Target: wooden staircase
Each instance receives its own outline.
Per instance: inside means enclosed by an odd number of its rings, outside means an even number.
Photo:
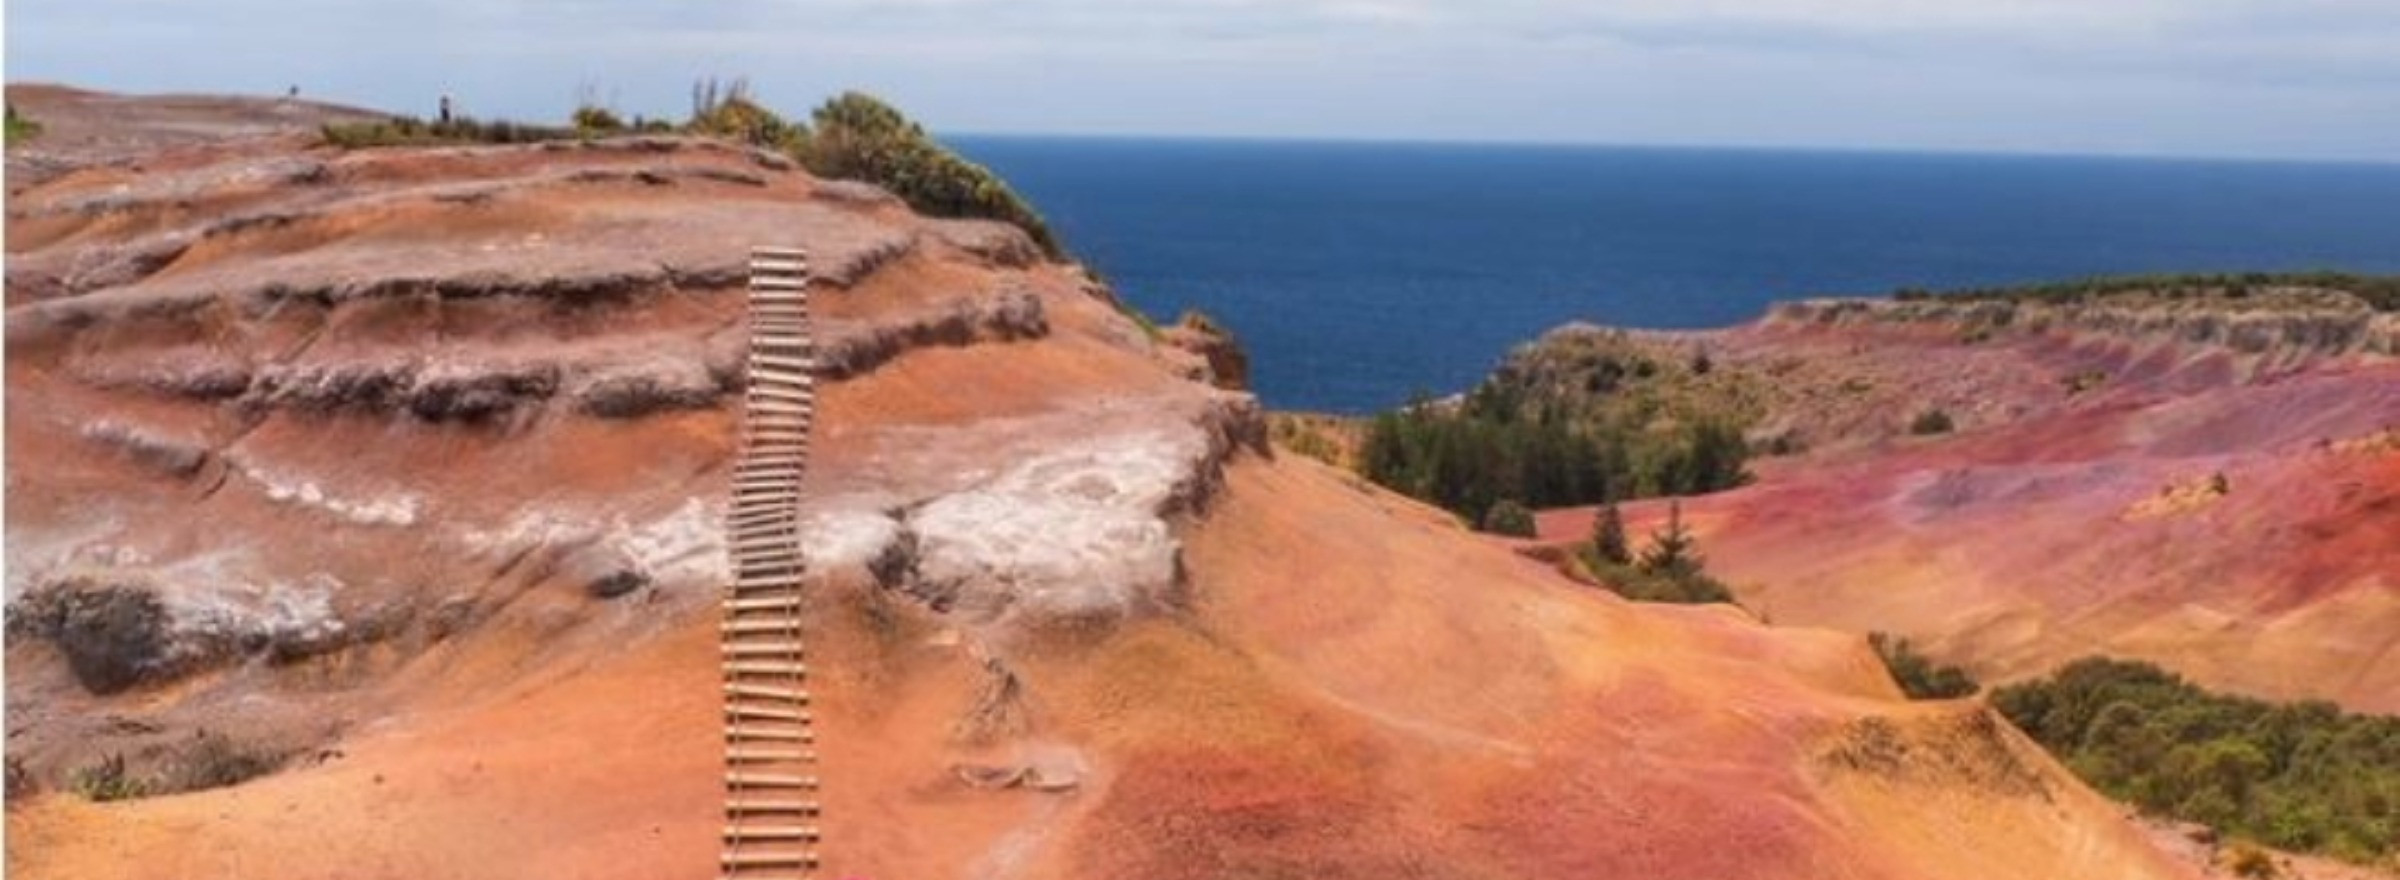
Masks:
[[[751,251],[748,302],[750,334],[741,445],[732,480],[732,502],[726,526],[732,582],[725,595],[721,641],[724,712],[726,809],[720,876],[729,880],[768,880],[809,877],[818,867],[818,784],[802,629],[805,566],[799,532],[801,488],[813,411],[813,352],[808,333],[808,272],[803,251],[759,246]]]

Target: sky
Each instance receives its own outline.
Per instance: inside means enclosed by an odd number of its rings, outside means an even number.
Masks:
[[[556,120],[583,99],[650,116],[683,115],[696,79],[745,77],[765,102],[794,112],[851,87],[882,95],[938,132],[1537,142],[2400,160],[2400,0],[1048,0],[13,0],[5,4],[5,76],[115,90],[279,93],[294,84],[311,96],[427,115],[445,92],[473,115]]]

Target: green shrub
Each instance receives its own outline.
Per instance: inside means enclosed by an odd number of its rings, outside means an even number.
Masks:
[[[1912,435],[1925,436],[1951,433],[1955,428],[1952,418],[1944,409],[1934,408],[1920,412],[1910,423],[1909,430]]]
[[[1683,604],[1736,603],[1730,588],[1706,573],[1695,540],[1681,522],[1678,504],[1671,506],[1668,525],[1652,534],[1650,544],[1634,562],[1622,561],[1605,553],[1602,540],[1597,539],[1577,548],[1584,564],[1604,586],[1632,601]],[[1604,532],[1615,505],[1608,505],[1597,522],[1594,530]]]
[[[1905,301],[1936,299],[1987,300],[2057,304],[2081,303],[2119,294],[2140,294],[2171,300],[2216,297],[2245,300],[2262,288],[2282,287],[2330,290],[2351,294],[2379,311],[2400,311],[2400,276],[2376,276],[2327,271],[2298,272],[2198,273],[2104,276],[2062,282],[1973,288],[1937,293],[1909,287],[1894,292],[1893,298]]]
[[[1493,534],[1530,538],[1537,536],[1537,524],[1532,511],[1512,499],[1504,499],[1490,506],[1481,523],[1481,530]]]
[[[1590,551],[1597,560],[1610,564],[1622,566],[1631,564],[1633,560],[1628,537],[1618,505],[1613,501],[1601,506],[1595,515]]]
[[[889,104],[862,92],[844,92],[815,109],[807,126],[787,120],[754,99],[746,79],[721,82],[712,78],[694,84],[689,132],[733,140],[788,154],[817,176],[861,181],[882,187],[925,215],[990,219],[1010,223],[1024,230],[1045,253],[1057,259],[1064,252],[1041,216],[992,172],[957,155]]]
[[[43,126],[21,115],[10,103],[5,109],[5,144],[14,145],[25,141],[40,134]]]
[[[1361,446],[1360,471],[1368,480],[1480,522],[1492,504],[1506,497],[1536,508],[1581,505],[1626,498],[1707,493],[1746,483],[1749,450],[1738,425],[1720,418],[1654,420],[1640,413],[1616,417],[1583,414],[1577,407],[1526,389],[1502,377],[1494,377],[1456,405],[1436,404],[1421,397],[1410,405],[1374,418]]]
[[[936,216],[985,218],[1011,223],[1024,230],[1048,254],[1057,258],[1063,252],[1045,221],[1019,196],[987,168],[967,160],[937,142],[923,128],[880,99],[854,90],[832,98],[812,113],[813,128],[799,157],[817,175],[866,181],[888,189],[919,211]]]
[[[804,127],[790,122],[753,99],[747,81],[742,78],[723,83],[713,78],[694,83],[691,116],[685,127],[689,132],[736,141],[761,148],[800,155],[808,149],[808,133]]]
[[[1909,640],[1874,631],[1869,636],[1870,644],[1904,694],[1913,700],[1936,700],[1961,698],[1977,693],[1981,688],[1964,670],[1957,666],[1936,664],[1917,652]]]
[[[1650,546],[1645,549],[1635,564],[1646,573],[1664,575],[1680,575],[1698,573],[1704,561],[1697,550],[1697,541],[1683,524],[1680,515],[1680,499],[1670,502],[1668,521],[1662,528],[1652,533]]]
[[[387,147],[414,147],[471,144],[518,144],[580,139],[577,130],[524,124],[505,120],[485,121],[462,117],[446,121],[427,121],[412,117],[390,117],[374,121],[350,123],[330,123],[320,127],[320,137],[325,144],[347,150]]]
[[[133,799],[150,794],[150,785],[128,773],[125,757],[121,754],[113,754],[92,765],[77,769],[70,778],[69,789],[88,800],[95,802],[108,802]]]
[[[2229,835],[2258,840],[2275,847],[2364,862],[2388,859],[2400,846],[2400,718],[2350,714],[2327,702],[2276,703],[2211,693],[2151,664],[2092,658],[2071,663],[2047,679],[1999,688],[1992,697],[1996,708],[2100,790],[2154,813],[2206,823]]]
[[[609,134],[625,131],[628,127],[622,118],[607,108],[591,104],[584,104],[576,108],[571,115],[570,121],[579,132],[587,134]]]
[[[171,758],[155,786],[160,793],[195,791],[232,786],[273,772],[280,768],[288,757],[287,753],[247,746],[218,733],[201,731]]]

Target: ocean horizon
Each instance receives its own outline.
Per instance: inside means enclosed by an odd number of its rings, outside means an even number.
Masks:
[[[968,134],[950,139],[965,155],[994,169],[1042,212],[1072,253],[1110,281],[1129,302],[1164,321],[1194,307],[1230,326],[1253,356],[1253,385],[1270,408],[1359,414],[1472,385],[1512,347],[1570,320],[1665,330],[1723,326],[1754,318],[1773,302],[1816,295],[1881,296],[1901,288],[1949,288],[2155,272],[2332,270],[2400,273],[2400,163],[1801,149]]]

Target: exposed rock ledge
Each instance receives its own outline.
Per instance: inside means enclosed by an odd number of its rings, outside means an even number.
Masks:
[[[1264,453],[1263,419],[1252,397],[1225,393],[1181,424],[1155,420],[1082,433],[1069,443],[1046,443],[986,477],[954,490],[893,505],[888,497],[857,493],[824,500],[812,514],[808,551],[818,571],[831,577],[864,575],[990,637],[1061,623],[1117,619],[1180,605],[1185,574],[1173,520],[1205,509],[1220,485],[1226,461],[1243,449]],[[1051,425],[1024,425],[1050,437],[1070,436]]]

